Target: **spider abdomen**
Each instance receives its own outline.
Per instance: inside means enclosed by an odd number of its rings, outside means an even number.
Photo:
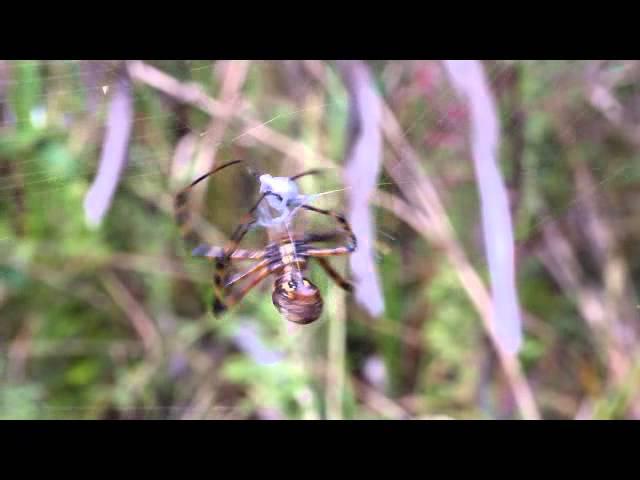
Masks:
[[[306,278],[302,278],[301,281],[293,280],[285,273],[282,277],[278,278],[275,283],[272,295],[272,299],[273,303],[276,308],[286,320],[300,324],[306,324],[311,323],[318,319],[321,315],[323,310],[323,300],[317,287]]]

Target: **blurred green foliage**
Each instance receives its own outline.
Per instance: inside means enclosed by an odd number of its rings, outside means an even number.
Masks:
[[[178,143],[191,134],[198,149],[211,122],[207,115],[139,83],[135,85],[135,119],[128,164],[107,217],[98,229],[86,226],[82,202],[97,170],[109,96],[102,91],[121,66],[115,61],[91,73],[101,62],[3,61],[0,118],[0,418],[425,418],[441,414],[456,418],[519,418],[509,387],[476,312],[441,251],[386,210],[374,209],[378,231],[391,233],[393,240],[378,233],[378,261],[387,309],[381,318],[370,319],[354,301],[338,292],[317,267],[312,270],[328,307],[319,323],[292,331],[272,306],[269,282],[254,291],[223,320],[210,316],[212,263],[187,256],[170,212],[171,196],[187,179],[172,177]],[[606,203],[605,215],[620,242],[620,252],[633,280],[640,274],[635,247],[640,225],[636,197],[640,172],[634,148],[589,102],[582,78],[590,62],[487,62],[487,71],[500,105],[503,128],[502,161],[507,182],[517,197],[518,283],[527,332],[520,358],[543,418],[573,418],[586,407],[594,418],[636,418],[638,406],[636,360],[618,380],[612,372],[609,339],[583,317],[578,296],[566,291],[536,254],[541,244],[541,221],[548,216],[567,231],[580,261],[589,266],[589,247],[566,218],[581,205],[573,180],[577,165],[584,165],[598,184],[597,198]],[[432,177],[440,180],[450,219],[475,265],[486,279],[473,167],[466,150],[464,121],[455,121],[456,99],[435,62],[389,62],[375,62],[376,83]],[[293,70],[277,62],[252,62],[236,96],[247,113],[277,132],[317,150],[341,167],[347,143],[348,96],[334,68],[326,65],[324,86],[297,65]],[[215,152],[219,162],[243,155],[265,170],[281,174],[296,173],[305,166],[246,134],[243,124],[231,119]],[[215,179],[206,193],[203,214],[225,236],[249,204],[250,190]],[[230,73],[228,62],[149,62],[181,81],[195,84],[218,99]],[[264,349],[281,354],[279,361],[261,363],[235,340],[241,326],[251,325]],[[341,188],[339,169],[322,177],[305,179],[305,189],[317,192]],[[633,85],[624,85],[617,94],[632,109],[639,95]],[[321,207],[345,209],[344,192],[323,197]],[[140,323],[150,322],[158,338],[142,338]],[[380,190],[402,192],[402,185],[391,185],[383,175]],[[565,126],[576,141],[569,143],[558,131]],[[591,283],[601,286],[605,281],[596,270]],[[384,366],[383,372],[370,373],[376,360]],[[626,68],[623,64],[609,66],[608,74]],[[347,272],[347,262],[340,261],[337,269]],[[521,121],[511,122],[516,109]]]

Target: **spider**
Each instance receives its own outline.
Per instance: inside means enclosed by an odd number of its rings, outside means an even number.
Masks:
[[[310,324],[321,316],[324,304],[320,291],[305,274],[311,259],[315,260],[334,282],[348,292],[353,292],[353,285],[342,277],[331,265],[326,257],[348,255],[357,249],[357,240],[344,216],[335,212],[314,207],[300,200],[306,197],[297,194],[297,188],[285,182],[294,182],[303,176],[318,173],[315,169],[290,177],[283,177],[259,176],[262,184],[261,195],[257,202],[243,217],[224,248],[201,243],[192,251],[192,255],[210,258],[216,262],[213,282],[214,298],[211,308],[215,316],[220,316],[237,304],[255,287],[268,277],[273,275],[272,303],[286,320],[299,324]],[[338,229],[332,232],[291,235],[287,227],[289,219],[297,209],[302,209],[331,217],[338,223]],[[243,161],[235,160],[218,167],[199,177],[175,196],[175,215],[185,240],[193,241],[188,208],[189,192],[197,183],[227,167]],[[254,224],[266,226],[270,243],[263,249],[257,250],[239,249],[240,242]],[[265,198],[279,202],[268,202],[273,207],[280,207],[279,212],[284,214],[276,219],[264,217],[264,211],[254,215]],[[253,261],[254,265],[242,273],[229,277],[229,269],[232,262]],[[319,247],[316,243],[335,241],[342,238],[341,244],[331,247]],[[237,285],[242,280],[249,282],[243,287],[238,289]]]

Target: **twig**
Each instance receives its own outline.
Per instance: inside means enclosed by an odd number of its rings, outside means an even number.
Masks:
[[[140,304],[118,278],[112,273],[106,272],[101,275],[102,283],[116,304],[120,307],[130,320],[133,327],[142,341],[146,351],[150,354],[154,356],[160,352],[161,342],[160,336],[153,321],[147,314]]]
[[[366,309],[371,316],[376,317],[384,312],[384,302],[378,272],[374,258],[373,240],[375,229],[375,223],[370,210],[370,200],[376,189],[377,179],[382,166],[382,138],[380,128],[381,109],[379,96],[375,90],[369,69],[363,61],[342,61],[338,65],[350,96],[350,120],[351,124],[349,144],[344,172],[345,183],[349,188],[349,204],[348,215],[354,233],[358,239],[358,248],[350,257],[351,272],[354,278],[356,301]]]
[[[490,277],[494,328],[497,340],[501,343],[501,348],[513,355],[517,354],[522,344],[521,316],[515,278],[514,239],[508,196],[499,165],[500,126],[494,98],[489,88],[483,66],[479,61],[470,60],[452,61],[444,61],[451,82],[459,95],[465,99],[470,113],[472,157],[478,186],[485,247]]]
[[[7,377],[13,381],[21,381],[24,379],[25,369],[27,359],[31,354],[33,340],[30,322],[27,319],[13,341],[9,345],[7,353]]]
[[[85,196],[84,206],[86,219],[89,225],[96,226],[100,223],[110,207],[112,199],[128,160],[128,150],[133,124],[133,97],[129,79],[125,73],[119,79],[115,87],[109,110],[109,116],[107,122],[107,131],[105,136],[99,165],[99,169],[93,184]]]
[[[225,72],[222,81],[220,97],[224,115],[217,118],[212,119],[204,133],[200,135],[201,140],[200,149],[196,158],[194,167],[198,176],[205,172],[210,171],[214,166],[216,153],[233,114],[239,105],[238,96],[245,82],[250,63],[246,61],[231,61],[226,64]],[[195,211],[199,211],[206,191],[206,185],[192,193],[192,207]]]
[[[612,90],[615,86],[617,79],[608,82],[601,78],[601,74],[595,66],[595,72],[591,77],[585,86],[585,95],[593,108],[599,112],[614,126],[620,131],[627,141],[637,148],[640,146],[640,125],[636,124],[625,119],[623,104],[618,100]]]
[[[457,239],[438,194],[432,182],[425,176],[420,167],[419,157],[408,142],[403,131],[389,106],[383,100],[382,105],[382,126],[385,137],[401,160],[395,163],[385,160],[385,167],[396,183],[405,187],[405,197],[412,200],[412,205],[408,205],[400,199],[379,191],[375,194],[374,201],[397,212],[401,212],[403,220],[429,241],[433,241],[444,249],[467,294],[480,315],[486,332],[495,348],[521,413],[525,419],[539,419],[540,415],[531,389],[517,359],[505,351],[497,340],[493,331],[492,325],[490,296],[479,275],[472,266]],[[320,82],[324,81],[316,72],[309,70]]]
[[[357,378],[353,377],[352,381],[366,405],[367,405],[373,410],[387,418],[394,419],[407,419],[411,418],[411,414],[406,409],[396,402],[387,397]]]
[[[210,281],[208,275],[206,278],[197,276],[184,271],[182,267],[182,264],[163,257],[157,257],[138,254],[122,253],[116,253],[111,255],[106,259],[106,263],[117,269],[143,272],[147,272],[159,275],[166,275],[179,279],[195,281]]]
[[[328,346],[328,360],[326,393],[327,415],[328,419],[334,419],[338,420],[343,418],[342,405],[344,396],[345,384],[345,356],[346,330],[345,307],[345,300],[343,292],[338,286],[332,284],[331,293],[332,302],[330,306],[331,308],[329,319]]]
[[[133,61],[128,64],[129,73],[133,79],[146,84],[180,101],[191,105],[215,118],[225,118],[228,114],[228,108],[218,100],[211,98],[198,84],[183,83],[158,69],[139,61]],[[284,135],[279,133],[240,109],[233,108],[231,114],[235,117],[239,118],[247,129],[243,135],[248,135],[265,144],[279,151],[285,155],[304,159],[310,155],[318,166],[335,167],[335,162],[314,151],[310,151],[303,143],[293,140]]]
[[[405,195],[413,200],[413,207],[422,212],[429,222],[421,221],[419,217],[408,224],[419,227],[418,232],[428,239],[435,237],[438,244],[443,247],[448,259],[454,268],[467,294],[480,315],[486,332],[495,348],[521,413],[525,419],[539,419],[540,417],[531,389],[516,357],[507,353],[496,339],[493,327],[490,296],[481,278],[469,261],[456,237],[445,210],[434,187],[419,167],[419,157],[405,138],[395,116],[388,106],[384,105],[383,128],[385,135],[397,154],[403,161],[392,164],[387,161],[384,166],[396,182],[406,186]]]

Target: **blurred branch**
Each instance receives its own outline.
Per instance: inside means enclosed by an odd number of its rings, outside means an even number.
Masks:
[[[269,346],[261,338],[259,330],[253,324],[248,321],[241,321],[237,326],[232,336],[232,340],[234,344],[251,358],[256,364],[265,365],[272,364],[283,360],[283,354]]]
[[[160,354],[161,344],[161,339],[154,322],[148,315],[140,304],[119,279],[112,273],[106,272],[101,275],[102,283],[114,301],[122,310],[129,319],[133,327],[142,341],[147,353],[154,357]]]
[[[108,79],[108,71],[109,67],[108,63],[99,61],[84,61],[80,63],[81,78],[85,87],[87,107],[88,113],[92,116],[96,115],[98,109],[100,94],[101,96],[101,88],[106,81],[110,83]]]
[[[110,207],[113,196],[128,160],[128,147],[133,125],[133,98],[128,76],[123,73],[114,86],[108,116],[106,133],[103,143],[102,154],[100,159],[98,172],[93,184],[86,195],[84,204],[86,220],[90,225],[94,226],[99,224]]]
[[[395,195],[379,190],[373,198],[373,202],[380,207],[385,209],[392,213],[397,217],[413,228],[417,232],[428,238],[429,241],[435,242],[439,239],[433,232],[433,228],[427,217],[421,211],[416,209],[410,205],[401,198]]]
[[[42,264],[32,266],[27,270],[16,263],[12,265],[18,270],[53,289],[64,295],[68,295],[75,298],[100,311],[108,312],[108,298],[104,294],[92,291],[88,285],[84,285],[80,287],[73,285],[71,280],[65,272],[61,272],[59,269],[50,269]]]
[[[631,364],[623,379],[617,383],[611,388],[606,390],[597,398],[586,398],[579,407],[574,419],[606,419],[615,418],[624,412],[631,411],[631,417],[636,419],[640,416],[636,400],[638,390],[640,386],[640,355],[634,354],[631,359]]]
[[[327,419],[339,420],[343,418],[343,405],[345,386],[346,360],[346,319],[345,296],[343,291],[337,285],[331,284],[330,297],[332,300],[330,304],[331,309],[329,319],[327,373],[326,382],[326,393]]]
[[[481,63],[473,60],[445,61],[444,65],[455,88],[462,97],[466,99],[470,111],[472,155],[480,195],[481,213],[484,237],[484,246],[486,250],[491,281],[493,315],[495,334],[503,349],[512,355],[517,353],[522,343],[521,316],[515,280],[514,247],[514,237],[507,191],[498,164],[498,152],[500,144],[500,128],[494,100],[488,85],[485,73]]]
[[[350,142],[344,169],[344,176],[350,199],[348,215],[352,228],[358,240],[358,248],[350,257],[350,263],[355,282],[355,298],[373,316],[379,316],[384,310],[384,303],[377,269],[374,258],[374,240],[375,224],[370,211],[370,199],[376,188],[376,184],[382,164],[382,141],[380,129],[381,114],[380,107],[380,100],[375,90],[369,69],[362,61],[341,61],[338,66],[350,96]]]
[[[637,307],[638,299],[632,286],[633,282],[630,272],[630,268],[619,246],[615,231],[602,210],[603,200],[599,200],[593,195],[586,195],[583,206],[588,214],[588,221],[582,223],[587,239],[593,251],[600,259],[602,275],[604,283],[603,300],[609,328],[617,346],[629,357],[633,355],[638,345],[638,327],[640,323],[640,318]],[[578,163],[575,170],[577,187],[579,192],[593,192],[597,187],[593,175],[583,164]]]
[[[281,134],[267,126],[264,122],[259,122],[241,109],[235,110],[208,96],[199,85],[180,82],[171,76],[141,61],[133,61],[128,64],[129,73],[133,79],[150,86],[178,100],[191,105],[212,116],[222,118],[230,114],[241,120],[246,130],[241,136],[248,135],[265,144],[279,151],[285,155],[305,159],[309,154],[318,165],[326,167],[334,167],[336,163],[315,151],[309,152],[308,148],[302,143],[291,139],[285,135]]]
[[[132,194],[153,205],[166,214],[172,219],[174,215],[174,197],[170,194],[147,191],[141,188],[131,191]],[[192,228],[202,237],[211,241],[220,243],[225,241],[226,237],[221,231],[208,221],[200,214],[196,212],[192,215],[193,220],[193,224]]]
[[[465,290],[481,317],[483,325],[497,352],[523,418],[536,419],[540,417],[531,389],[522,371],[517,358],[507,352],[496,338],[492,328],[491,303],[489,294],[480,277],[470,263],[457,239],[438,194],[432,182],[421,170],[419,156],[408,142],[398,121],[386,102],[382,101],[382,129],[385,137],[400,160],[393,163],[385,158],[384,167],[398,185],[403,185],[403,193],[410,203],[380,191],[376,192],[373,201],[384,207],[400,214],[402,219],[425,238],[443,249],[454,268]],[[308,69],[321,83],[324,79],[314,70]]]
[[[638,65],[628,65],[620,71],[615,76],[607,76],[601,69],[601,65],[595,64],[587,76],[586,91],[586,96],[592,107],[602,114],[611,124],[615,126],[624,137],[628,141],[636,148],[640,148],[640,125],[637,124],[625,118],[625,109],[623,104],[617,99],[613,90],[628,74],[636,69]]]
[[[618,238],[620,234],[606,213],[609,207],[603,186],[629,167],[618,169],[598,183],[577,149],[578,132],[571,122],[567,121],[566,114],[561,110],[554,116],[559,137],[569,152],[568,159],[572,167],[577,195],[571,205],[577,206],[570,211],[576,220],[568,225],[569,231],[574,230],[573,236],[579,238],[590,254],[590,264],[595,265],[602,283],[590,279],[590,269],[583,268],[580,262],[580,250],[571,243],[569,235],[562,232],[555,222],[545,222],[543,230],[543,244],[536,252],[545,266],[569,298],[573,299],[580,314],[593,331],[597,349],[606,360],[610,380],[614,388],[620,389],[627,385],[629,373],[633,366],[639,339],[640,320],[637,296],[633,287],[633,279],[629,263],[625,258]],[[638,392],[631,392],[630,402],[634,418],[640,416],[640,406],[636,400]]]
[[[173,261],[164,257],[125,253],[114,253],[108,257],[105,264],[121,270],[135,271],[139,272],[150,273],[157,275],[167,275],[175,278],[196,281],[210,281],[209,276],[205,277],[200,277],[184,271],[181,263]]]
[[[218,146],[222,144],[222,140],[232,117],[239,105],[239,95],[243,87],[250,64],[248,61],[229,61],[225,63],[220,94],[220,103],[224,114],[211,120],[206,130],[200,134],[200,140],[199,151],[195,160],[194,169],[197,176],[212,169],[215,164],[215,159]],[[192,209],[199,212],[206,190],[206,186],[192,192]]]
[[[608,364],[614,378],[621,379],[628,368],[628,359],[609,331],[607,319],[609,315],[601,292],[594,286],[589,285],[584,272],[577,259],[569,241],[552,222],[547,222],[542,229],[543,243],[536,252],[541,261],[569,298],[575,298],[576,305],[581,315],[595,332],[603,348],[603,353],[608,356]],[[614,339],[613,348],[607,348],[607,344]]]
[[[93,340],[73,338],[60,339],[47,341],[48,340],[21,339],[22,333],[16,339],[22,341],[29,340],[29,345],[28,357],[76,357],[80,355],[99,355],[107,352],[113,357],[121,357],[129,355],[136,355],[143,352],[139,341],[135,340],[120,340],[116,341],[112,340]]]
[[[196,393],[191,403],[181,415],[181,419],[186,420],[195,420],[202,419],[212,407],[215,401],[216,396],[215,389],[209,381],[204,381]]]
[[[192,132],[190,132],[185,134],[178,140],[174,149],[169,175],[170,179],[181,185],[177,188],[181,188],[187,183],[186,179],[188,174],[191,170],[191,161],[195,155],[197,144],[198,146],[198,135]]]
[[[26,368],[26,361],[31,354],[33,338],[29,319],[25,319],[21,329],[9,345],[7,351],[7,362],[6,371],[7,379],[11,382],[20,382],[24,380]]]
[[[389,419],[402,420],[411,419],[411,414],[406,409],[396,402],[387,397],[365,383],[353,377],[352,381],[359,395],[365,404],[374,411]]]
[[[384,166],[397,184],[404,186],[404,194],[412,202],[411,207],[417,212],[410,217],[403,217],[408,224],[419,227],[418,231],[427,239],[435,239],[436,243],[443,248],[448,259],[454,268],[467,294],[480,315],[486,332],[495,348],[521,413],[526,419],[536,419],[540,417],[531,389],[522,371],[517,358],[505,351],[495,336],[492,326],[491,302],[489,294],[480,277],[467,258],[456,237],[445,210],[433,185],[426,175],[421,171],[419,157],[407,141],[395,116],[388,106],[383,106],[383,130],[387,139],[400,160],[393,163],[386,161]],[[396,201],[396,207],[403,204]]]

